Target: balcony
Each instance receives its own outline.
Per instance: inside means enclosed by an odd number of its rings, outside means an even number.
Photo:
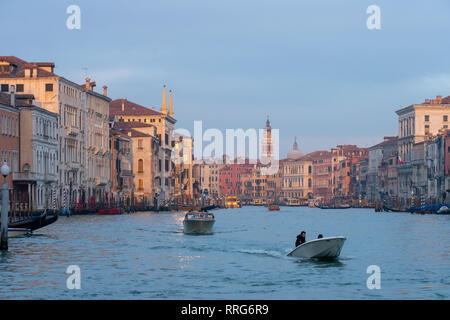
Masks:
[[[97,176],[99,177],[96,177],[95,181],[97,186],[107,185],[106,184],[108,183],[108,179],[107,178],[102,176]]]
[[[44,173],[46,174],[31,172],[13,172],[13,181],[32,182],[40,181],[53,182],[57,181],[57,177],[56,174]]]
[[[79,133],[79,129],[74,127],[71,125],[66,125],[65,127],[66,131],[66,135],[75,136],[77,136]]]

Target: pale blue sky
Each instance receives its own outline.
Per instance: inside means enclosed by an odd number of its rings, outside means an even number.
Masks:
[[[174,91],[174,107],[178,127],[191,129],[195,120],[203,120],[203,128],[262,128],[268,114],[274,128],[280,128],[281,158],[290,149],[294,135],[298,137],[300,149],[305,153],[346,143],[369,146],[381,140],[383,135],[397,135],[397,120],[394,111],[400,107],[439,95],[450,96],[450,67],[448,34],[450,30],[450,1],[324,0],[293,1],[239,0],[215,1],[211,0],[111,1],[0,1],[0,25],[3,31],[1,55],[14,55],[25,60],[55,62],[57,73],[79,83],[84,82],[85,72],[96,81],[99,92],[104,84],[108,85],[111,98],[126,98],[147,106],[161,105],[162,84]],[[372,4],[380,5],[382,30],[371,31],[366,28],[366,8]],[[66,9],[71,3],[81,7],[81,30],[66,29]]]

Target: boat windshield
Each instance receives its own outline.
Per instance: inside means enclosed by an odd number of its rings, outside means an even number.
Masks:
[[[185,216],[186,219],[214,219],[214,215],[211,213],[187,213]]]

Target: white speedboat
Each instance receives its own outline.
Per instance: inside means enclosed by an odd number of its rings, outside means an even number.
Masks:
[[[212,229],[215,222],[215,218],[213,214],[208,212],[196,211],[191,211],[186,213],[183,223],[184,227],[184,234],[208,234],[212,233]]]
[[[342,248],[346,239],[345,237],[329,237],[325,238],[315,239],[304,243],[298,246],[288,254],[288,256],[300,258],[311,258],[330,259],[335,258],[339,256]]]
[[[23,236],[28,234],[32,231],[30,229],[20,228],[8,228],[8,238],[11,238]]]

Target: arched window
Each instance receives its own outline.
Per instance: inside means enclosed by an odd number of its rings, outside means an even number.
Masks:
[[[144,160],[140,159],[138,161],[138,172],[141,173],[143,172],[143,161]]]

